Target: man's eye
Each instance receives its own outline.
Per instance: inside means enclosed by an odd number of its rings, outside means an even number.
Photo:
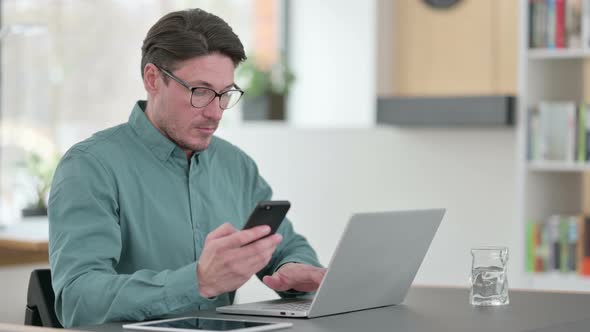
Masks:
[[[193,92],[194,95],[199,97],[204,96],[206,96],[210,94],[210,91],[205,89],[195,89]]]

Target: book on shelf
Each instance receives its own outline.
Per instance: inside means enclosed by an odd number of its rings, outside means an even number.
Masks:
[[[582,47],[582,0],[566,0],[566,6],[565,32],[567,40],[566,41],[566,46],[569,48],[578,49]]]
[[[546,20],[547,28],[546,43],[548,48],[556,48],[556,34],[557,30],[556,27],[558,19],[556,13],[557,12],[556,7],[556,0],[547,0],[547,22]]]
[[[526,224],[526,243],[525,258],[526,256],[525,264],[526,262],[525,271],[528,272],[542,272],[546,270],[546,242],[543,241],[543,229],[545,225],[542,223],[538,223],[533,220],[529,220]]]
[[[586,216],[581,218],[582,231],[579,233],[582,233],[582,239],[580,244],[581,248],[579,251],[581,256],[578,260],[580,265],[579,270],[578,270],[580,274],[586,276],[590,276],[590,217]]]
[[[566,48],[565,37],[566,39],[565,32],[565,0],[555,0],[555,48]]]
[[[588,138],[590,138],[590,128],[587,122],[590,118],[587,114],[588,108],[586,104],[579,104],[578,108],[575,127],[576,129],[576,161],[581,162],[585,162],[590,156],[587,151],[588,143]]]
[[[538,105],[529,112],[528,123],[527,158],[531,161],[559,161],[569,163],[583,163],[590,160],[590,116],[588,113],[590,109],[587,104],[577,104],[573,102],[565,101],[541,101]]]
[[[546,8],[546,4],[544,0],[529,0],[529,48],[541,48],[545,47],[545,38],[543,37],[547,34],[543,30],[546,26],[544,22]]]
[[[583,147],[585,151],[585,156],[582,155],[580,160],[590,161],[590,114],[588,114],[590,111],[590,107],[587,105],[582,105],[581,109],[584,115],[583,119],[584,123],[579,127],[581,132],[582,132],[581,137],[584,141],[584,145]]]
[[[582,214],[585,215],[590,215],[590,172],[585,172],[581,174],[582,179],[582,183],[581,202]]]
[[[534,258],[534,272],[542,272],[548,269],[547,261],[546,257],[548,257],[548,241],[546,236],[547,232],[545,231],[546,225],[542,224],[535,223],[535,238],[533,251],[535,255]]]
[[[576,267],[578,274],[583,275],[590,276],[590,172],[586,172],[582,174],[582,183],[581,202],[582,214],[577,217],[577,228],[578,244],[576,254]]]
[[[573,271],[571,272],[577,271],[577,256],[576,258],[577,251],[578,235],[577,216],[570,216],[568,219],[565,231],[565,245],[562,250],[566,249],[563,258],[565,262],[564,266],[566,266],[564,272]]]
[[[529,0],[529,13],[528,17],[529,33],[529,44],[530,48],[548,48],[553,49],[574,48],[579,49],[582,45],[582,21],[583,19],[582,0]]]
[[[545,220],[537,221],[532,219],[527,221],[526,228],[526,245],[525,270],[528,272],[545,272],[558,271],[565,274],[577,274],[590,277],[590,230],[590,217],[583,215],[578,216],[570,215],[553,215]]]
[[[548,221],[548,238],[549,242],[548,249],[549,247],[548,256],[548,269],[557,271],[560,270],[561,262],[561,243],[559,235],[559,230],[560,216],[551,216]]]
[[[586,242],[585,239],[587,235],[586,232],[586,228],[585,221],[586,219],[584,215],[580,215],[577,219],[577,224],[578,228],[577,232],[580,243],[577,247],[576,254],[576,270],[578,274],[583,275],[583,270],[584,264],[583,260],[586,252],[585,245]]]
[[[525,272],[535,272],[536,270],[535,266],[536,262],[535,258],[536,256],[535,249],[537,246],[536,240],[537,241],[536,233],[535,233],[537,229],[534,221],[529,220],[526,224],[526,229],[525,233],[526,235],[525,242],[526,243],[525,256],[527,258],[525,262]]]

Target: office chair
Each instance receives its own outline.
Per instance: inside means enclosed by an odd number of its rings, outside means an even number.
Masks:
[[[25,318],[24,325],[37,326],[59,328],[63,327],[57,318],[54,307],[55,297],[52,287],[50,269],[38,269],[32,271],[29,282],[27,297],[27,304],[25,310]]]

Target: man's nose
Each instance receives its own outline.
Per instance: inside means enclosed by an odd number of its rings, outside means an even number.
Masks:
[[[216,97],[210,104],[205,107],[203,114],[205,117],[216,120],[220,120],[222,118],[223,112],[224,111],[220,106],[220,98]]]

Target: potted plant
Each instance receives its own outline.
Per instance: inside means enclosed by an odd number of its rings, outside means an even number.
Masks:
[[[288,66],[284,57],[280,57],[279,60],[274,63],[267,65],[262,62],[255,56],[250,56],[245,62],[240,65],[237,71],[237,75],[240,86],[245,91],[243,103],[243,112],[245,120],[284,120],[286,116],[285,111],[285,100],[291,86],[294,81],[295,77],[293,73]]]
[[[26,207],[22,209],[22,217],[43,216],[47,216],[47,202],[52,179],[59,159],[59,156],[53,156],[46,159],[42,158],[37,152],[32,152],[27,155],[26,159],[22,164],[32,186],[34,195],[32,200]]]

